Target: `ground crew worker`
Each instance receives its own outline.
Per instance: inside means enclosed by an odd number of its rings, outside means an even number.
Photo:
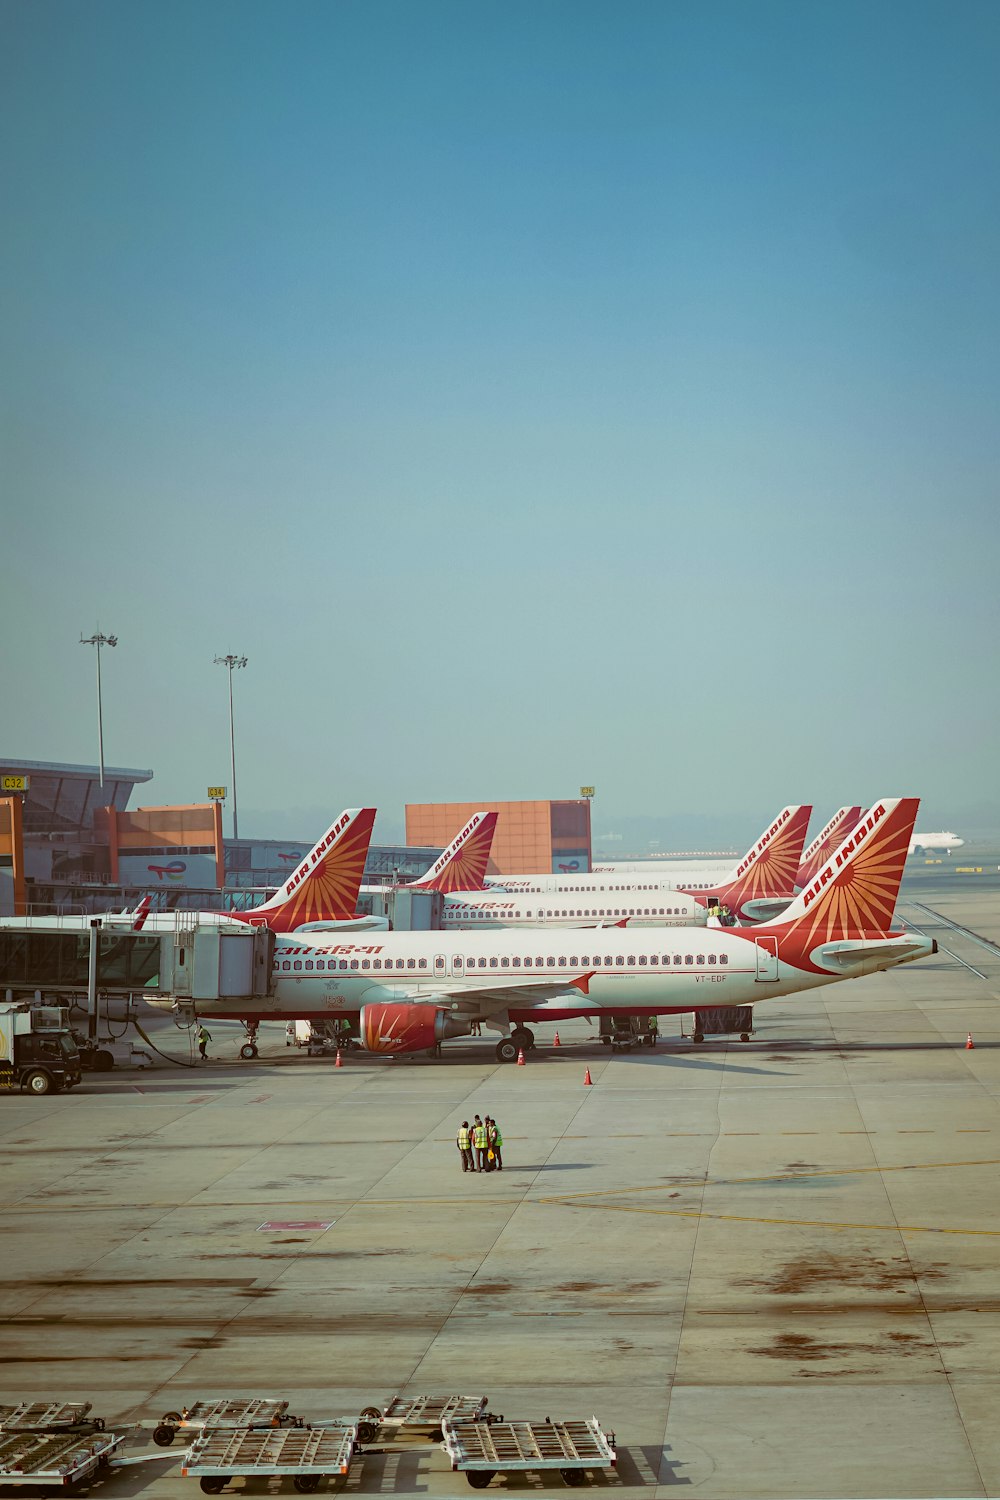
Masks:
[[[207,1060],[207,1043],[212,1039],[210,1034],[205,1027],[203,1023],[199,1023],[196,1035],[199,1053],[201,1060]]]
[[[475,1153],[475,1170],[482,1172],[486,1170],[486,1156],[488,1144],[488,1129],[477,1114],[475,1124],[472,1131],[472,1142]]]
[[[498,1170],[503,1170],[502,1155],[502,1137],[495,1119],[488,1118],[487,1124],[488,1138],[488,1145],[494,1155],[493,1166]]]
[[[658,1021],[656,1015],[649,1015],[647,1023],[647,1029],[650,1045],[655,1047],[657,1039],[658,1029]]]
[[[474,1169],[472,1146],[472,1138],[468,1120],[463,1122],[457,1133],[457,1146],[461,1154],[463,1173]]]

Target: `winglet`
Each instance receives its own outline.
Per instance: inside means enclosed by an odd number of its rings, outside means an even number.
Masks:
[[[793,805],[783,809],[777,818],[740,862],[731,876],[709,891],[695,890],[688,891],[707,906],[716,902],[727,904],[739,917],[743,905],[759,898],[792,897],[812,808],[808,805]]]
[[[475,814],[426,873],[412,884],[415,888],[445,892],[482,890],[498,815],[496,811],[480,811]]]
[[[793,934],[806,954],[819,944],[889,932],[919,803],[918,798],[898,798],[879,801],[868,811],[805,890],[799,893],[777,922],[769,923],[769,930]]]
[[[265,903],[239,915],[253,925],[265,925],[278,932],[290,932],[306,922],[343,920],[355,916],[359,891],[377,810],[373,808],[346,809],[331,826],[276,894]]]
[[[862,812],[862,806],[839,808],[827,825],[806,849],[799,867],[795,882],[800,889],[806,887],[825,864],[844,838],[857,824]]]

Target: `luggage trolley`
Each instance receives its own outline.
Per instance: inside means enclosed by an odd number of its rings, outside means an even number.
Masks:
[[[292,1478],[294,1488],[301,1493],[309,1493],[317,1488],[322,1478],[348,1474],[355,1449],[356,1427],[347,1425],[339,1427],[311,1428],[290,1428],[265,1430],[206,1428],[192,1443],[183,1460],[182,1475],[199,1478],[202,1491],[209,1494],[218,1494],[232,1477],[273,1476]]]
[[[584,1484],[586,1470],[615,1468],[617,1459],[614,1433],[604,1433],[596,1416],[587,1421],[567,1421],[474,1423],[453,1425],[446,1419],[443,1424],[445,1448],[453,1470],[464,1471],[469,1484],[475,1488],[485,1488],[497,1473],[552,1470],[557,1468],[566,1485],[573,1487]]]
[[[23,1403],[16,1406],[0,1406],[0,1491],[13,1487],[40,1486],[76,1487],[85,1483],[98,1471],[109,1468],[114,1455],[126,1441],[126,1434],[106,1432],[103,1419],[88,1417],[90,1403]]]
[[[197,1401],[179,1411],[173,1410],[164,1414],[153,1432],[153,1441],[160,1446],[170,1446],[179,1430],[190,1429],[194,1430],[217,1429],[224,1430],[302,1426],[302,1419],[287,1414],[288,1401],[271,1398],[217,1398]]]
[[[491,1423],[502,1419],[485,1414],[488,1398],[457,1395],[438,1397],[429,1396],[407,1397],[398,1395],[382,1410],[375,1407],[364,1408],[357,1422],[357,1440],[367,1448],[374,1444],[381,1448],[399,1447],[422,1442],[440,1443],[443,1437],[443,1424],[446,1420],[453,1425],[475,1422]]]

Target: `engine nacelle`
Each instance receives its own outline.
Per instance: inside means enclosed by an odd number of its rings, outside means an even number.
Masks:
[[[450,1016],[433,1004],[375,1003],[363,1006],[360,1012],[360,1043],[367,1051],[383,1053],[398,1053],[430,1050],[446,1038],[470,1034],[470,1023],[467,1018]]]

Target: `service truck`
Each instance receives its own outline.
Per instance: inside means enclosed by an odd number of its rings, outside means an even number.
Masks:
[[[69,1026],[67,1009],[7,1002],[0,1004],[0,1090],[22,1089],[36,1095],[72,1088],[81,1081],[80,1055]]]

